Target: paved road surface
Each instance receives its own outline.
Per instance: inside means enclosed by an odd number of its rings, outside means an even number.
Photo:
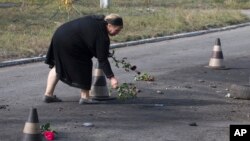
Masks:
[[[116,55],[118,58],[127,57],[130,62],[137,65],[139,70],[147,72],[155,76],[157,80],[151,83],[145,82],[136,82],[138,88],[142,90],[137,99],[124,102],[116,101],[98,105],[78,105],[79,95],[79,90],[68,86],[62,83],[58,84],[55,93],[65,101],[61,103],[44,104],[41,100],[45,87],[47,74],[49,70],[45,64],[41,63],[28,64],[24,65],[4,68],[0,68],[0,126],[0,141],[19,141],[22,137],[22,131],[29,112],[29,108],[33,106],[38,109],[40,124],[50,122],[53,127],[59,132],[57,140],[64,141],[164,141],[229,141],[229,124],[246,124],[250,122],[249,100],[237,100],[225,97],[231,84],[244,84],[248,83],[250,74],[250,26],[227,31],[192,37],[122,48],[116,50]],[[205,67],[210,59],[213,46],[216,38],[221,38],[225,64],[230,70],[211,70]],[[133,78],[134,73],[126,73],[120,69],[116,69],[113,64],[114,71],[121,82],[131,82]],[[85,127],[81,125],[86,122],[94,123],[94,127]],[[163,91],[163,94],[156,93],[157,90]],[[191,126],[189,125],[196,122],[197,126]]]

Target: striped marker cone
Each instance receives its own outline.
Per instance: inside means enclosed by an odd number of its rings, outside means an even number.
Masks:
[[[107,85],[106,78],[103,71],[100,67],[98,62],[97,61],[95,69],[93,73],[93,77],[92,81],[93,80],[91,88],[90,95],[93,99],[102,101],[105,100],[112,100],[116,98],[114,97],[110,97],[109,95],[109,91]]]
[[[42,141],[42,137],[41,135],[39,123],[38,116],[36,108],[31,108],[30,113],[28,119],[25,124],[23,131],[24,135],[23,137],[23,141]]]
[[[209,66],[207,67],[214,69],[226,69],[226,68],[223,64],[223,55],[221,47],[220,37],[219,39],[218,37],[213,48],[212,55],[211,59],[210,57]]]

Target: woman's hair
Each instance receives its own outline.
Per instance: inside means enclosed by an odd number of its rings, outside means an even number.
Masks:
[[[117,14],[112,14],[114,13],[110,14],[106,16],[105,16],[104,20],[108,23],[116,26],[123,26],[123,21],[122,17]]]

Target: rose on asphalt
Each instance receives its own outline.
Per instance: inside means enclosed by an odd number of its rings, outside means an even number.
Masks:
[[[44,134],[45,139],[49,141],[54,140],[55,136],[54,132],[50,131],[46,131],[42,134]]]

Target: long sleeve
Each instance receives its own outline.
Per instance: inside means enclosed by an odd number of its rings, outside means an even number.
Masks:
[[[111,68],[111,67],[110,63],[108,59],[109,51],[109,47],[110,43],[108,35],[106,35],[106,34],[102,32],[98,38],[97,37],[96,44],[96,56],[99,64],[107,78],[110,78],[114,76],[114,74]]]

